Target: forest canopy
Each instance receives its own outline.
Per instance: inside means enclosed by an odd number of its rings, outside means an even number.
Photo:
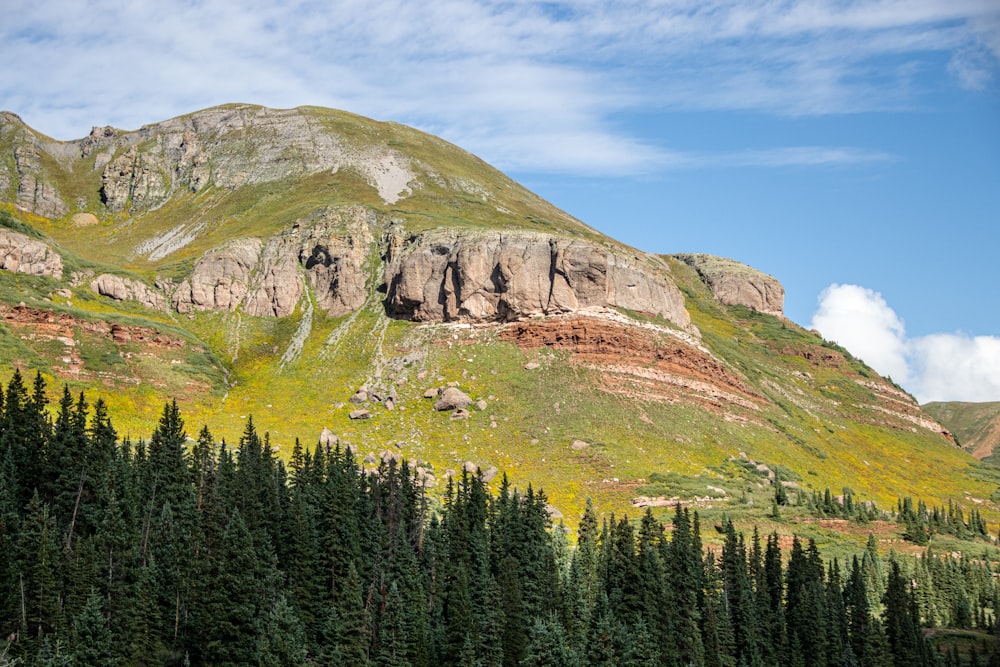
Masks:
[[[814,542],[795,539],[784,554],[777,535],[745,537],[726,521],[721,549],[703,548],[698,514],[678,505],[666,526],[647,511],[641,518],[599,517],[588,503],[571,546],[565,527],[552,525],[542,490],[512,488],[505,477],[493,493],[477,473],[450,479],[442,498],[430,498],[409,462],[387,456],[375,469],[360,466],[349,448],[296,444],[287,463],[275,457],[267,434],[258,434],[251,417],[235,447],[215,441],[207,425],[191,440],[176,402],[168,403],[148,441],[119,439],[104,403],[64,390],[52,407],[41,375],[29,387],[16,371],[0,397],[0,665],[305,665],[495,667],[542,665],[668,667],[837,666],[902,666],[980,664],[978,653],[933,650],[921,630],[932,625],[993,630],[998,591],[990,564],[963,558],[882,559],[870,539],[868,549],[844,563],[823,561]]]

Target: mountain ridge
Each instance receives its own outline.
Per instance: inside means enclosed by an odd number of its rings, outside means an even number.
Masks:
[[[727,462],[742,454],[793,469],[806,486],[850,486],[883,504],[919,492],[935,479],[934,499],[966,494],[990,504],[991,483],[967,477],[975,461],[953,446],[945,429],[922,412],[914,399],[845,352],[783,317],[781,282],[737,262],[699,255],[652,255],[614,241],[551,205],[460,149],[416,130],[324,109],[273,110],[230,104],[126,132],[99,127],[81,141],[53,142],[0,114],[0,192],[12,257],[37,242],[60,258],[62,274],[0,271],[0,303],[6,307],[0,357],[5,365],[40,369],[52,381],[109,393],[109,403],[128,407],[127,431],[145,433],[166,397],[175,396],[192,416],[234,439],[249,414],[284,452],[296,437],[318,438],[321,432],[357,448],[362,458],[405,457],[436,471],[438,481],[468,465],[505,470],[516,480],[544,484],[558,509],[577,516],[587,495],[609,508],[629,507],[636,497],[689,495],[685,488],[728,487],[730,496],[766,492],[731,471]],[[437,413],[424,397],[448,385],[460,386],[476,403],[462,413]],[[685,478],[684,488],[649,488],[648,479],[665,470]],[[145,330],[166,332],[185,344],[159,349]]]

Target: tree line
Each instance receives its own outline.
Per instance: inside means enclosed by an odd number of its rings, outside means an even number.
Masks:
[[[189,442],[177,402],[168,403],[147,442],[118,437],[105,404],[64,390],[50,417],[45,383],[39,374],[30,389],[16,371],[0,399],[0,665],[281,665],[341,665],[381,667],[524,667],[537,665],[667,667],[852,667],[913,667],[955,664],[956,657],[931,650],[921,631],[928,625],[993,628],[998,592],[989,563],[928,555],[913,563],[878,557],[873,544],[849,562],[823,561],[814,542],[794,539],[783,553],[779,535],[746,537],[725,521],[721,548],[704,548],[698,514],[678,506],[666,526],[648,511],[638,520],[597,516],[589,502],[570,546],[565,528],[552,525],[543,491],[513,489],[505,479],[494,494],[477,474],[450,480],[442,498],[429,496],[408,461],[389,458],[367,471],[346,448],[296,444],[286,465],[249,418],[235,448],[216,440],[206,426]]]

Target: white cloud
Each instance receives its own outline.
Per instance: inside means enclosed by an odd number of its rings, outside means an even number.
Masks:
[[[973,337],[960,333],[943,333],[913,338],[906,337],[904,323],[878,292],[859,286],[833,284],[819,295],[819,307],[812,320],[812,327],[820,331],[825,338],[841,345],[881,374],[890,377],[906,388],[922,403],[933,401],[1000,401],[1000,337],[984,336]]]
[[[951,59],[950,72],[963,86],[983,88],[997,71],[1000,52],[1000,6],[993,0],[641,0],[610,3],[594,0],[559,3],[509,2],[503,0],[345,1],[297,0],[277,5],[259,0],[205,0],[165,3],[148,0],[10,0],[0,32],[5,64],[0,103],[40,130],[63,140],[85,135],[93,124],[111,124],[128,129],[218,103],[240,101],[283,107],[311,104],[344,108],[366,115],[409,123],[444,136],[504,167],[558,171],[630,173],[670,166],[704,166],[705,156],[678,156],[623,129],[615,120],[619,113],[670,110],[749,110],[795,116],[906,108],[922,93],[911,72],[943,54]],[[773,165],[762,153],[746,166]],[[812,165],[814,161],[792,160],[785,164]]]
[[[880,294],[861,286],[833,284],[822,292],[819,298],[820,305],[812,320],[812,327],[820,331],[825,338],[838,343],[883,375],[888,375],[904,386],[909,384],[910,372],[906,351],[904,323],[888,305]]]
[[[961,334],[936,334],[913,340],[910,344],[916,372],[920,383],[916,391],[922,402],[957,400],[977,402],[1000,401],[1000,338],[989,336],[969,336]]]

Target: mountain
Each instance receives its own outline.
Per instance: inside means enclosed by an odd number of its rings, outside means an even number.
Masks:
[[[1000,402],[971,403],[967,402],[932,402],[921,406],[924,411],[946,427],[954,434],[961,447],[978,459],[992,459],[1000,443]]]
[[[27,127],[14,113],[0,113],[0,258],[0,360],[5,369],[39,370],[50,383],[106,397],[122,435],[147,437],[165,401],[176,397],[192,434],[204,423],[233,443],[250,417],[285,456],[296,441],[339,443],[372,466],[380,457],[407,458],[433,488],[466,467],[546,488],[553,511],[575,521],[589,496],[600,509],[621,512],[682,498],[703,507],[769,505],[773,483],[806,493],[847,488],[887,508],[902,496],[979,505],[990,517],[997,483],[911,396],[835,345],[783,317],[783,286],[775,279],[733,260],[696,254],[652,255],[613,240],[546,202],[468,152],[411,128],[321,108],[278,110],[229,104],[128,131],[101,126],[79,141],[55,141]]]

